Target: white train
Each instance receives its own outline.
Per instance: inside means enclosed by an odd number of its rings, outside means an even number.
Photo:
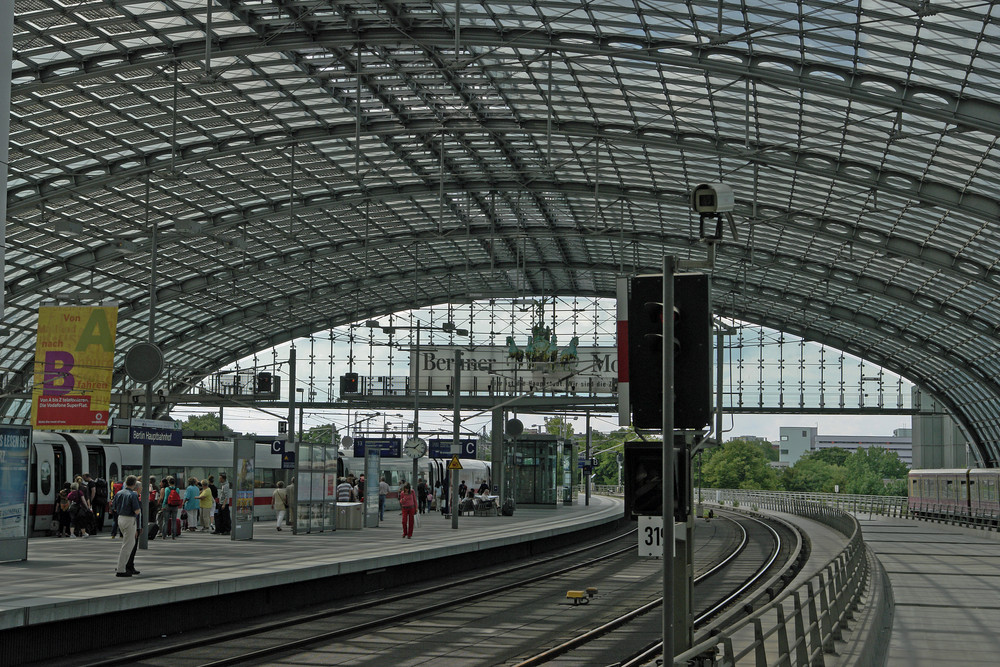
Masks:
[[[381,477],[389,484],[390,492],[386,505],[387,509],[395,510],[399,508],[397,497],[398,488],[402,480],[412,482],[412,458],[402,458],[396,459],[384,458],[380,460]],[[490,484],[492,479],[490,462],[476,459],[461,459],[462,468],[459,472],[459,479],[465,481],[474,491],[484,479]],[[438,481],[444,483],[448,473],[447,466],[450,459],[433,459],[425,457],[418,460],[418,476],[423,478],[433,490]],[[363,458],[342,457],[343,469],[349,474],[360,475],[364,470],[364,462]]]
[[[87,471],[109,481],[122,480],[129,475],[142,476],[142,445],[110,444],[108,436],[35,430],[30,460],[29,505],[29,532],[40,536],[52,532],[55,497],[64,484]],[[232,441],[195,440],[185,438],[180,446],[152,446],[150,474],[158,480],[172,475],[181,483],[189,477],[204,479],[225,472],[234,480]],[[287,476],[281,468],[281,456],[272,453],[270,443],[258,443],[256,447],[254,515],[257,520],[272,520],[271,499],[277,481]],[[412,473],[412,459],[381,459],[380,472],[391,488],[388,509],[398,509],[396,494],[401,479],[410,480]],[[481,480],[491,480],[489,462],[463,459],[462,477],[471,486]],[[447,473],[447,460],[425,458],[418,460],[420,474],[432,485]],[[363,459],[337,455],[336,476],[359,475],[363,472]],[[329,489],[335,486],[331,480],[322,486]],[[328,451],[331,460],[335,453]]]

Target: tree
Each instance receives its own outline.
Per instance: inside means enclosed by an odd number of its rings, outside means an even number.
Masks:
[[[832,465],[816,457],[810,456],[804,456],[798,460],[794,466],[783,469],[780,476],[782,488],[787,491],[823,493],[833,493],[837,485],[844,489],[848,475],[842,466]]]
[[[335,443],[339,448],[340,440],[339,430],[335,425],[331,424],[328,426],[317,426],[306,429],[304,433],[298,434],[298,437],[304,442],[319,444],[328,444]],[[333,432],[331,437],[331,428]]]
[[[804,456],[830,465],[843,467],[851,453],[849,450],[839,447],[831,447],[808,452]]]
[[[551,418],[545,418],[545,432],[551,435],[557,435],[562,437],[568,439],[574,434],[574,429],[572,424],[563,417],[556,416]]]
[[[220,423],[218,414],[206,413],[207,414],[189,416],[187,420],[182,423],[182,430],[199,431],[220,431]],[[236,432],[223,423],[221,431],[225,435],[231,435]]]
[[[761,489],[772,490],[778,487],[777,473],[768,466],[768,459],[759,443],[742,439],[734,439],[725,443],[715,451],[702,467],[702,478],[704,487],[743,489]]]
[[[906,465],[899,458],[897,453],[880,447],[859,448],[848,456],[844,464],[848,478],[845,492],[853,494],[878,495],[897,495],[900,486],[890,480],[903,480],[902,491],[899,495],[905,495],[905,480],[907,473]]]

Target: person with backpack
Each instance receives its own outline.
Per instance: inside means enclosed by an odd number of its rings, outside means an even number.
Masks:
[[[94,526],[96,529],[96,533],[102,533],[104,525],[105,517],[110,499],[108,482],[101,477],[97,476],[93,481],[92,509],[94,513]]]
[[[180,534],[179,514],[183,500],[177,488],[175,478],[171,476],[167,478],[167,484],[163,494],[163,501],[161,508],[164,518],[165,529],[162,533],[162,538],[166,540],[168,536],[175,540]]]
[[[67,497],[70,503],[69,513],[70,513],[72,528],[71,537],[89,537],[87,530],[89,522],[89,507],[86,500],[85,493],[86,485],[81,489],[82,477],[80,482],[73,482]]]
[[[68,496],[70,489],[70,482],[65,482],[57,497],[55,513],[58,524],[57,537],[70,537],[71,518],[70,511],[70,503]]]

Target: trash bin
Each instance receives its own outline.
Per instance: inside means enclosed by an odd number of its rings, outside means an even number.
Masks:
[[[361,530],[363,526],[363,503],[353,502],[346,503],[338,503],[337,508],[337,519],[336,528],[339,530]]]

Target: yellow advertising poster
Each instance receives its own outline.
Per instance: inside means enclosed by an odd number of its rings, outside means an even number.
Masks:
[[[116,306],[41,306],[39,310],[32,402],[32,425],[38,429],[82,430],[87,429],[103,429],[107,427],[114,363],[114,352],[118,310]]]

